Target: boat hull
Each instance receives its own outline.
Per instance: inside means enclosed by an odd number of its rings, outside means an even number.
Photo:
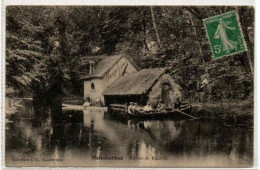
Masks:
[[[110,109],[109,110],[110,115],[114,117],[119,117],[117,116],[124,117],[130,119],[190,119],[191,117],[187,115],[183,114],[184,113],[189,113],[191,109],[190,107],[188,108],[177,110],[173,110],[161,112],[152,112],[148,113],[144,112],[136,112],[132,114],[127,113],[125,110],[122,111]]]

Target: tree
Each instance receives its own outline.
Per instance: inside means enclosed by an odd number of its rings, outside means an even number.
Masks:
[[[215,61],[211,57],[211,51],[203,24],[202,19],[236,9],[235,7],[152,7],[42,7],[16,7],[7,7],[6,62],[7,86],[15,88],[19,92],[33,92],[42,95],[51,92],[54,101],[56,95],[59,99],[66,92],[77,92],[81,84],[79,79],[82,73],[87,74],[81,69],[89,66],[80,59],[101,55],[127,54],[143,68],[167,67],[170,73],[182,87],[186,98],[195,101],[197,90],[197,84],[201,84],[201,76],[209,74],[209,98],[214,95],[214,88],[227,94],[223,99],[235,99],[240,92],[246,95],[240,98],[246,99],[252,93],[253,79],[250,69],[253,70],[253,38],[254,24],[253,16],[254,10],[250,7],[238,7],[239,16],[249,51],[245,53]],[[231,88],[240,86],[235,90]],[[50,100],[44,103],[52,103]],[[55,88],[59,89],[56,94]]]
[[[154,11],[153,13],[153,8],[154,7],[150,6],[151,14],[152,21],[156,36],[158,45],[160,49],[161,43],[161,42],[157,28],[155,20]]]

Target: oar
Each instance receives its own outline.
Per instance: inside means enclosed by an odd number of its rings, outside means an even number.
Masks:
[[[179,112],[194,119],[198,119],[197,118],[188,114],[183,112],[184,111],[178,110],[174,110]]]

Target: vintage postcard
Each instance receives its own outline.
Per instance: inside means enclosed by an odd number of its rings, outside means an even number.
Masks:
[[[190,6],[119,5],[93,6],[85,5],[37,5],[5,5],[4,24],[5,57],[4,62],[5,69],[4,146],[4,164],[5,168],[16,167],[140,167],[187,168],[253,168],[255,164],[254,159],[254,54],[255,10],[253,5],[235,6],[198,5]]]

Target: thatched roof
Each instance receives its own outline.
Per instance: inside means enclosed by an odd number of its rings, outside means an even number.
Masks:
[[[113,83],[109,86],[103,91],[103,95],[138,95],[147,93],[157,81],[164,73],[166,69],[143,69],[145,70],[141,70],[138,72],[128,74],[120,78]]]
[[[111,69],[118,63],[121,58],[126,57],[133,65],[135,67],[138,69],[138,67],[127,57],[123,55],[116,55],[112,56],[108,56],[104,57],[104,59],[97,63],[94,67],[93,74],[81,77],[83,78],[81,79],[97,78],[101,78]]]

